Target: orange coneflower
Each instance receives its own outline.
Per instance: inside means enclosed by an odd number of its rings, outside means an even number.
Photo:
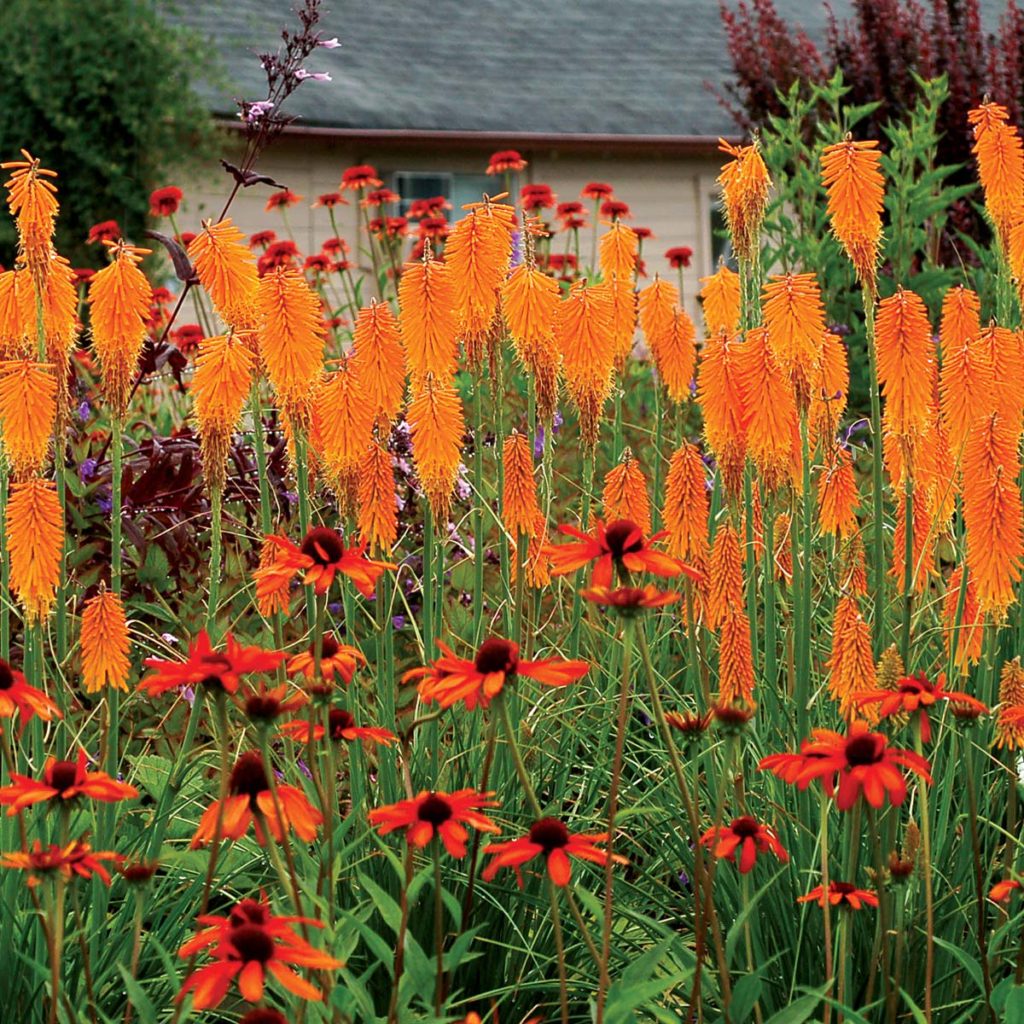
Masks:
[[[205,629],[189,644],[187,660],[183,661],[149,658],[144,661],[146,668],[153,670],[139,683],[139,689],[153,697],[178,688],[203,685],[216,694],[225,693],[231,695],[237,694],[242,675],[253,673],[261,674],[274,671],[284,658],[283,652],[242,645],[230,633],[226,638],[224,650],[215,650]]]
[[[911,438],[927,429],[937,369],[932,331],[925,305],[917,293],[898,287],[896,293],[880,301],[877,317],[875,339],[877,354],[878,377],[886,404],[886,422],[888,430],[899,437]]]
[[[850,451],[837,443],[832,448],[828,463],[821,474],[818,481],[817,509],[819,527],[823,533],[844,538],[850,537],[858,531],[858,524],[856,514],[860,499]]]
[[[501,301],[503,314],[519,360],[534,377],[538,414],[542,422],[549,423],[554,413],[557,400],[557,379],[560,357],[555,340],[555,320],[561,293],[556,281],[531,263],[525,262],[515,269],[501,285]]]
[[[1024,749],[1024,669],[1020,655],[1003,663],[1000,679],[998,712],[995,727],[995,745],[1010,751]]]
[[[634,617],[644,610],[663,607],[678,601],[682,595],[674,591],[661,591],[652,584],[646,584],[642,587],[629,586],[613,588],[605,586],[592,586],[581,591],[581,597],[601,607],[606,607],[626,618]]]
[[[703,315],[708,335],[714,336],[724,332],[729,335],[735,334],[739,329],[741,308],[739,275],[723,263],[714,274],[699,280],[703,287],[699,294],[702,304]]]
[[[1021,494],[1017,483],[1020,470],[1016,435],[1000,414],[996,412],[979,418],[968,437],[963,462],[963,516],[967,531],[967,564],[976,586],[981,610],[1001,617],[1016,598],[1014,588],[1021,575],[1024,546]]]
[[[616,281],[619,287],[631,289],[636,268],[639,240],[635,231],[619,219],[610,224],[609,230],[600,238],[599,248],[601,273],[604,281]]]
[[[768,343],[781,368],[793,381],[801,407],[806,408],[821,357],[822,341],[825,331],[825,313],[815,273],[775,275],[763,287],[762,308]]]
[[[371,301],[370,305],[359,310],[354,329],[354,344],[351,365],[359,379],[375,419],[385,426],[396,418],[402,405],[405,380],[404,358],[398,321],[388,304]]]
[[[646,480],[642,470],[631,449],[626,447],[617,466],[613,467],[606,476],[602,499],[603,515],[606,522],[631,518],[645,535],[651,532],[651,514]]]
[[[9,209],[16,222],[19,239],[20,254],[36,281],[41,282],[50,262],[52,241],[59,205],[56,197],[57,189],[51,179],[56,177],[56,172],[41,167],[38,160],[22,148],[23,160],[0,163],[0,168],[12,171],[11,176],[6,183]]]
[[[90,306],[93,344],[100,362],[102,390],[116,417],[124,417],[134,375],[145,338],[152,305],[152,288],[138,265],[144,255],[152,252],[119,242],[107,244],[112,261],[92,277],[89,283],[88,300]]]
[[[465,428],[461,399],[455,387],[428,374],[410,402],[407,414],[412,445],[413,458],[421,486],[427,497],[436,520],[442,522],[446,519],[458,473]]]
[[[479,809],[499,806],[490,797],[494,794],[470,789],[462,789],[450,794],[439,791],[421,791],[416,797],[374,809],[369,812],[370,823],[384,836],[400,828],[406,829],[406,838],[411,846],[421,848],[426,846],[438,835],[451,857],[462,859],[466,854],[467,824],[477,830],[497,834],[501,829]]]
[[[827,900],[830,906],[856,911],[861,910],[864,906],[877,907],[879,903],[878,894],[873,891],[858,888],[851,883],[836,881],[829,881]],[[824,885],[819,885],[803,896],[797,898],[797,902],[802,903],[815,902],[819,907],[824,907],[826,899]]]
[[[611,392],[615,352],[614,310],[610,292],[600,287],[587,287],[583,281],[572,287],[567,297],[559,304],[556,314],[556,336],[562,356],[564,377],[567,389],[579,412],[581,435],[586,448],[592,450],[597,443],[602,409]]]
[[[671,460],[666,480],[663,518],[669,541],[668,552],[699,567],[705,566],[709,550],[708,537],[708,518],[710,505],[707,482],[707,473],[699,449],[693,444],[684,441]]]
[[[7,661],[0,659],[0,719],[12,719],[16,713],[20,714],[22,731],[33,716],[37,716],[45,721],[63,717],[56,706],[44,692],[28,684],[22,672],[13,668]]]
[[[981,405],[978,412],[998,411],[1006,422],[1019,436],[1024,416],[1024,389],[1019,385],[1024,378],[1024,342],[1020,333],[998,326],[993,322],[982,330],[979,336],[979,346],[991,363],[993,376],[994,395]]]
[[[413,389],[418,388],[429,373],[441,381],[449,381],[457,367],[459,322],[457,316],[458,298],[454,279],[449,265],[430,258],[429,246],[425,251],[423,261],[405,264],[398,289],[401,335]]]
[[[943,341],[942,361],[939,382],[941,418],[955,457],[959,458],[963,451],[973,423],[981,412],[992,407],[996,384],[990,353],[979,339],[979,333],[956,340]]]
[[[488,201],[470,205],[467,213],[450,231],[445,247],[445,261],[456,289],[456,312],[468,362],[473,369],[479,367],[482,361],[483,343],[497,315],[499,291],[510,261],[515,215],[512,206]]]
[[[392,455],[381,443],[371,443],[366,449],[358,468],[357,505],[357,525],[361,541],[366,544],[371,553],[389,554],[396,540],[398,531],[396,495]]]
[[[936,682],[931,682],[922,671],[914,676],[903,676],[894,689],[873,690],[855,695],[855,703],[859,708],[877,704],[879,717],[886,718],[896,715],[917,715],[922,743],[931,743],[931,724],[927,709],[941,701],[947,701],[960,707],[965,707],[982,714],[988,713],[987,707],[970,695],[963,692],[946,690],[946,675],[941,673]]]
[[[727,610],[719,628],[719,692],[717,700],[718,704],[752,703],[755,682],[752,655],[750,625],[746,611],[732,604]]]
[[[34,623],[46,618],[51,610],[60,576],[60,569],[63,558],[64,528],[61,508],[55,483],[38,478],[32,478],[13,484],[6,511],[11,589],[18,597],[25,611],[27,622]]]
[[[113,779],[105,772],[91,772],[87,770],[88,758],[85,750],[80,750],[76,760],[58,760],[52,756],[47,758],[41,781],[13,772],[9,773],[11,784],[0,788],[0,806],[8,806],[7,815],[12,816],[27,807],[40,803],[58,800],[63,804],[81,797],[103,802],[115,802],[139,796],[138,791],[134,786]]]
[[[737,147],[720,138],[718,150],[734,158],[722,168],[718,180],[722,193],[723,203],[733,245],[741,259],[750,260],[755,258],[758,247],[758,237],[772,185],[771,179],[757,143]]]
[[[1022,884],[1019,880],[1007,879],[999,882],[991,888],[987,898],[994,902],[1008,902],[1013,892],[1022,889]]]
[[[228,782],[228,794],[222,805],[220,800],[215,801],[204,811],[190,845],[195,849],[219,839],[240,840],[253,824],[257,841],[261,846],[266,844],[265,827],[279,844],[284,840],[287,832],[292,831],[305,842],[313,841],[324,818],[299,788],[278,782],[276,788],[276,800],[268,779],[261,754],[250,750],[239,757],[232,768]]]
[[[731,523],[722,523],[716,531],[708,564],[706,606],[707,624],[710,629],[716,629],[724,622],[731,612],[741,610],[743,606],[743,560],[738,532]]]
[[[701,845],[710,847],[714,857],[736,863],[741,874],[749,873],[754,867],[758,855],[771,853],[784,864],[789,861],[789,855],[783,847],[774,829],[749,816],[743,816],[731,821],[729,825],[709,828],[700,839]]]
[[[231,439],[251,388],[255,359],[252,349],[234,334],[203,338],[196,357],[192,388],[194,408],[202,447],[204,472],[211,490],[223,489],[226,481],[226,465]]]
[[[515,542],[523,535],[530,537],[534,535],[540,513],[531,447],[525,436],[514,430],[504,441],[503,452],[504,483],[501,506],[502,523]]]
[[[26,871],[29,875],[27,884],[31,887],[38,885],[42,879],[58,871],[67,881],[77,876],[86,879],[97,877],[106,885],[110,885],[111,877],[103,862],[111,862],[118,866],[125,858],[114,851],[94,851],[88,843],[81,840],[74,840],[63,847],[52,844],[45,848],[37,838],[29,850],[3,854],[0,858],[0,867]]]
[[[350,683],[359,664],[366,665],[366,658],[358,648],[338,642],[333,634],[325,633],[321,641],[320,679],[330,682],[340,679],[346,686]],[[301,674],[316,686],[316,659],[315,644],[310,644],[309,648],[294,655],[287,661],[286,670],[288,675]]]
[[[320,299],[310,287],[300,272],[292,268],[278,267],[259,280],[256,297],[260,318],[259,336],[260,354],[271,382],[287,415],[305,420],[302,414],[303,403],[310,396],[322,369],[325,332]]]
[[[962,675],[966,675],[971,664],[977,664],[981,659],[984,623],[978,600],[976,587],[969,571],[961,564],[952,573],[947,584],[943,604],[942,617],[947,653],[953,653],[954,644],[953,662]],[[961,591],[963,591],[963,601],[961,607]],[[963,578],[966,571],[966,586]]]
[[[705,440],[717,458],[726,490],[732,495],[739,493],[746,454],[746,440],[744,426],[746,417],[744,392],[740,383],[738,350],[742,344],[741,336],[721,332],[709,338],[703,350],[698,375],[698,399],[703,415]]]
[[[352,742],[359,740],[377,745],[392,746],[398,742],[398,737],[388,730],[376,727],[361,727],[356,725],[354,717],[349,711],[339,708],[331,708],[328,713],[327,733],[332,741],[341,742]],[[300,743],[318,742],[322,740],[326,731],[322,724],[303,719],[295,719],[281,724],[279,734]]]
[[[986,102],[968,112],[968,122],[972,126],[975,141],[972,150],[978,162],[978,175],[982,185],[987,210],[995,227],[1001,243],[1005,248],[1008,242],[1010,229],[1019,220],[1021,196],[1024,192],[1024,148],[1016,128],[1008,123],[1008,110],[997,103]]]
[[[237,903],[228,916],[205,915],[197,919],[205,927],[179,949],[178,957],[189,958],[208,948],[215,961],[189,974],[175,1000],[176,1004],[193,992],[192,1009],[201,1010],[216,1007],[222,1002],[233,980],[237,980],[239,993],[244,1000],[255,1003],[263,999],[265,983],[268,975],[277,980],[286,990],[302,999],[317,1001],[323,998],[321,992],[293,970],[295,966],[330,971],[341,968],[342,962],[318,951],[294,931],[291,925],[297,923],[306,928],[323,926],[316,920],[298,917],[279,917],[272,914],[268,903],[247,899]]]
[[[525,836],[512,841],[489,844],[484,853],[493,858],[484,869],[481,878],[490,882],[501,868],[512,868],[516,873],[519,886],[523,885],[521,867],[538,856],[543,856],[547,873],[552,882],[558,886],[567,886],[571,879],[571,858],[576,858],[600,865],[606,865],[609,859],[618,864],[628,863],[625,857],[609,853],[595,844],[608,842],[608,833],[586,834],[571,834],[562,820],[549,817],[534,822]]]
[[[403,682],[416,681],[420,698],[426,702],[435,701],[444,709],[462,701],[468,711],[478,707],[487,708],[496,696],[519,676],[526,676],[548,686],[562,687],[577,681],[589,671],[590,665],[585,661],[550,658],[530,661],[520,660],[518,644],[498,637],[489,637],[479,647],[473,660],[458,658],[446,644],[438,639],[437,644],[442,654],[429,665],[416,668],[404,673]]]
[[[315,447],[327,472],[334,482],[352,478],[372,441],[374,419],[377,412],[373,402],[369,399],[362,379],[355,367],[353,357],[340,359],[337,371],[321,378],[312,398],[312,424],[311,439],[316,438]]]
[[[881,169],[881,154],[876,140],[855,141],[848,134],[842,142],[825,147],[821,157],[822,177],[828,196],[827,211],[833,232],[845,250],[863,287],[873,296],[876,290],[876,278],[882,229],[882,214],[884,195],[884,181]]]
[[[23,359],[0,361],[0,427],[3,433],[3,446],[15,477],[30,476],[40,471],[48,457],[57,406],[56,397],[57,387],[52,364]]]
[[[735,350],[736,382],[743,397],[743,431],[748,453],[759,471],[764,485],[769,491],[777,489],[789,480],[798,481],[800,470],[800,434],[799,417],[793,385],[784,373],[769,345],[767,328],[761,327],[747,332],[746,341]]]
[[[82,681],[85,691],[91,693],[110,687],[126,691],[130,665],[128,657],[130,646],[125,613],[120,597],[114,592],[103,589],[85,603],[81,623]]]
[[[203,223],[203,230],[188,244],[188,253],[200,282],[208,294],[218,314],[226,324],[238,331],[253,330],[257,323],[256,294],[259,281],[256,260],[245,240],[245,236],[228,218],[217,223]]]
[[[828,663],[829,675],[829,691],[833,699],[838,702],[840,714],[848,719],[855,714],[856,708],[853,696],[876,687],[876,667],[873,659],[871,629],[869,624],[862,615],[857,597],[851,594],[841,596],[837,603],[833,619],[832,648]]]

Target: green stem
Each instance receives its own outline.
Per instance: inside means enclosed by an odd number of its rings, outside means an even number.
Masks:
[[[210,567],[206,623],[206,629],[215,643],[217,638],[216,621],[222,572],[222,525],[221,490],[219,486],[213,486],[210,492],[211,527]]]
[[[886,632],[885,623],[886,601],[885,592],[884,521],[884,493],[881,409],[875,339],[875,319],[874,300],[869,290],[864,289],[862,293],[865,321],[865,334],[869,365],[869,379],[872,455],[872,471],[871,475],[872,503],[871,559],[873,618],[873,653],[876,660],[880,657],[885,645]]]
[[[564,941],[558,902],[558,890],[554,883],[549,877],[547,881],[549,891],[552,926],[556,950],[556,956],[559,978],[559,991],[561,1020],[562,1024],[569,1024],[569,1015],[567,985],[567,975],[565,957]]]
[[[911,622],[914,587],[914,561],[913,552],[914,530],[913,522],[914,510],[914,489],[908,460],[904,460],[908,463],[905,467],[904,531],[903,607],[900,649],[905,671],[909,674],[913,670],[910,658]]]

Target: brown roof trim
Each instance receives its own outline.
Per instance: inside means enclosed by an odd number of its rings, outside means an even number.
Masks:
[[[424,130],[418,129],[354,129],[293,123],[285,129],[285,134],[366,143],[379,143],[401,147],[420,147],[425,144],[448,146],[458,149],[492,149],[504,146],[529,148],[546,147],[568,150],[623,150],[676,155],[708,155],[717,152],[719,139],[711,136],[585,134],[565,134],[518,132]],[[241,128],[239,121],[226,119],[221,122],[223,127]],[[728,141],[739,143],[741,139],[729,136]]]

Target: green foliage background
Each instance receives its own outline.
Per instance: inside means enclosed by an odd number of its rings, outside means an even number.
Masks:
[[[210,59],[188,35],[167,25],[149,0],[2,0],[0,26],[0,159],[15,159],[24,147],[58,173],[61,209],[57,233],[57,248],[76,265],[100,265],[98,247],[83,244],[91,224],[115,218],[128,237],[138,241],[147,216],[149,191],[164,184],[168,168],[181,169],[209,157],[214,134],[208,112],[189,84],[194,67],[207,68]],[[0,226],[0,262],[10,267],[15,251],[14,226],[6,219]]]

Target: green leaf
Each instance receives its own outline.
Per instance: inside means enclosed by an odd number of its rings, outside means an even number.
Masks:
[[[1008,992],[1004,1005],[1003,1021],[1007,1024],[1024,1024],[1024,987],[1014,984]]]
[[[972,979],[979,993],[984,993],[985,989],[983,973],[981,965],[962,948],[936,935],[934,939],[935,944],[949,953],[962,965]]]
[[[732,991],[732,998],[729,1005],[730,1017],[738,1021],[742,1021],[750,1019],[755,1005],[761,996],[762,988],[762,981],[759,973],[752,973],[741,977],[735,984]]]
[[[399,904],[380,886],[364,873],[360,872],[358,876],[361,885],[365,888],[372,898],[375,906],[385,923],[396,936],[400,930],[401,922],[401,910]]]
[[[124,982],[129,1001],[136,1011],[140,1024],[156,1024],[157,1018],[157,1012],[152,1002],[137,980],[133,978],[123,965],[116,964]]]

